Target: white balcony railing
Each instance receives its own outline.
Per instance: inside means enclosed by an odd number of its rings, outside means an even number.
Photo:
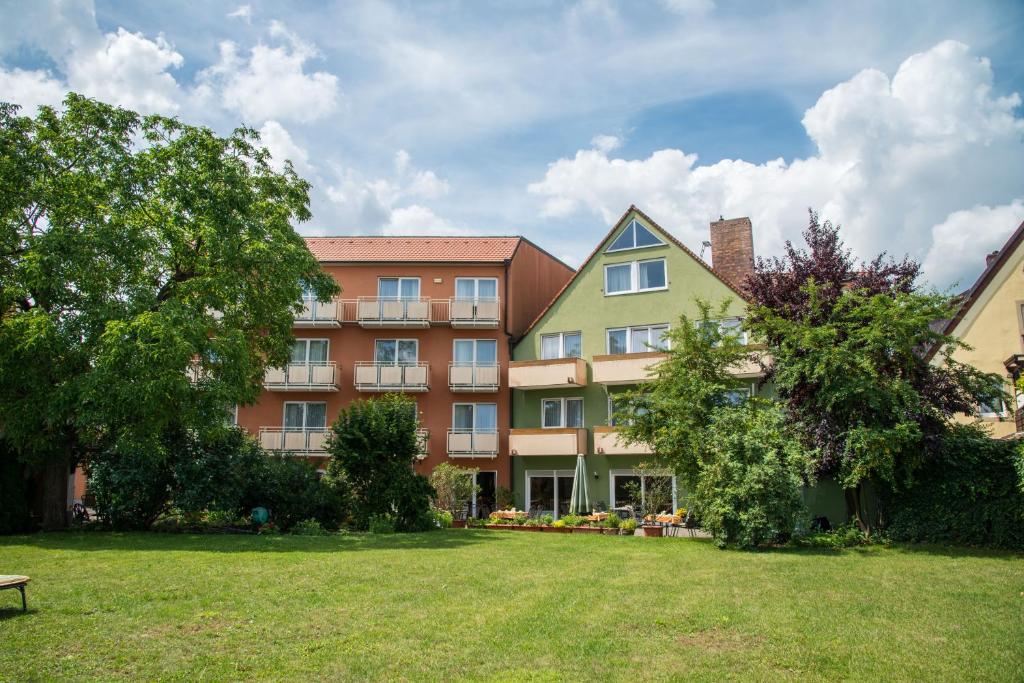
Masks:
[[[500,315],[500,301],[496,299],[452,298],[449,305],[449,322],[453,328],[498,328]]]
[[[271,391],[338,391],[336,363],[332,361],[320,363],[292,363],[283,368],[268,368],[265,374],[264,387]]]
[[[303,299],[303,309],[293,322],[295,327],[336,327],[341,325],[342,318],[339,314],[340,312],[339,301],[320,302],[314,299]]]
[[[325,428],[315,429],[307,429],[272,427],[262,427],[259,433],[260,444],[265,450],[283,452],[313,454],[325,454],[325,444],[328,433]]]
[[[493,458],[498,456],[498,434],[496,430],[488,431],[483,431],[464,429],[450,429],[447,435],[447,450],[449,457],[480,457]]]
[[[354,379],[355,386],[358,391],[375,392],[426,392],[429,388],[429,363],[421,362],[401,365],[367,362],[357,362],[355,366]]]
[[[482,364],[451,362],[449,366],[448,374],[450,391],[455,392],[495,392],[499,389],[500,377],[500,370],[498,364]]]
[[[414,298],[392,299],[372,297],[361,297],[356,300],[355,313],[355,320],[360,326],[369,328],[418,327],[429,327],[431,319],[431,307],[430,300],[426,298]]]

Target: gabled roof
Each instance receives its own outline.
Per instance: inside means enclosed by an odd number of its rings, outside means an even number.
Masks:
[[[995,258],[991,259],[983,272],[967,292],[961,295],[962,302],[956,313],[941,329],[944,334],[950,335],[982,297],[982,295],[1004,265],[1013,255],[1024,242],[1024,222],[1022,222],[1013,233],[997,254]],[[934,356],[938,349],[933,347],[927,355],[928,360]]]
[[[500,237],[394,237],[337,236],[333,237],[306,237],[307,246],[315,257],[324,262],[447,262],[504,263],[512,258],[524,238],[518,236]]]
[[[569,288],[594,258],[598,256],[603,245],[618,231],[630,214],[634,213],[644,219],[651,228],[670,243],[682,250],[736,294],[743,301],[749,303],[747,296],[691,250],[664,229],[635,205],[631,205],[614,224],[607,234],[599,241],[594,250],[584,261],[572,276],[547,304],[530,324],[523,333],[523,338],[541,321],[555,303]]]

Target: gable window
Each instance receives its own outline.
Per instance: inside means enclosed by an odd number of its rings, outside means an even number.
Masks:
[[[554,399],[543,399],[542,404],[542,428],[583,428],[583,398],[556,398]]]
[[[582,357],[581,338],[581,332],[560,332],[562,333],[546,334],[541,336],[541,359],[578,358]]]
[[[668,324],[638,327],[616,328],[607,330],[607,353],[613,355],[632,353],[639,353],[668,349],[668,341],[665,336],[669,328]]]
[[[457,277],[455,280],[455,299],[493,301],[497,300],[497,278],[479,278]]]
[[[656,246],[661,246],[665,243],[659,239],[649,230],[637,221],[633,219],[605,252],[612,252]]]
[[[418,341],[414,339],[378,339],[375,343],[375,363],[387,365],[415,365],[418,360]]]
[[[417,277],[406,277],[390,278],[378,278],[378,297],[382,299],[399,300],[418,299],[420,295],[420,279]]]
[[[605,292],[607,296],[621,294],[662,290],[667,289],[667,280],[665,258],[654,259],[606,265],[604,270],[605,276]]]
[[[290,363],[297,364],[323,364],[327,362],[328,358],[328,340],[312,339],[296,339],[293,344],[291,359]]]

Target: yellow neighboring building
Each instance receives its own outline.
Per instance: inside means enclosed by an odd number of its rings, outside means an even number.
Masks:
[[[955,360],[969,364],[983,371],[1000,374],[1005,377],[1005,391],[1014,398],[1010,406],[995,406],[979,405],[976,416],[962,416],[962,421],[972,421],[979,417],[990,426],[993,438],[1008,438],[1022,431],[1020,423],[1024,413],[1024,398],[1013,386],[1015,376],[1019,376],[1024,366],[1024,223],[1021,223],[1002,249],[987,256],[987,268],[965,296],[964,302],[953,319],[946,324],[944,331],[961,339],[972,348],[957,350],[953,356]]]

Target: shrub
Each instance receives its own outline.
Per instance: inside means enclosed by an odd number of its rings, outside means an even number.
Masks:
[[[497,507],[503,510],[512,508],[514,501],[514,495],[511,489],[503,486],[496,487],[495,495],[495,499]]]
[[[604,522],[604,527],[611,529],[616,529],[620,527],[622,521],[617,514],[613,512],[608,515]]]
[[[298,522],[292,526],[291,533],[296,535],[313,536],[326,536],[328,532],[321,526],[320,522],[315,519],[310,518]]]
[[[173,472],[166,451],[161,448],[148,451],[140,449],[136,451],[123,448],[105,451],[89,464],[88,488],[94,498],[97,515],[105,526],[120,530],[147,530],[156,519],[170,507]]]
[[[472,528],[484,528],[489,521],[477,518],[471,517],[467,519],[467,527]]]
[[[232,511],[216,510],[210,510],[205,517],[205,525],[212,528],[222,528],[239,526],[243,524],[241,517]]]
[[[432,508],[431,512],[433,524],[436,528],[451,528],[453,523],[453,515],[451,511],[436,508]]]
[[[474,475],[480,471],[476,468],[470,469],[455,466],[447,462],[442,462],[434,468],[429,477],[429,481],[435,492],[434,500],[437,508],[448,511],[456,518],[461,518],[465,513],[469,503],[473,496],[480,488],[474,484]]]
[[[192,434],[183,434],[175,439],[171,460],[174,480],[172,486],[172,499],[174,507],[186,513],[198,514],[204,511],[221,511],[240,516],[248,512],[242,504],[249,481],[266,455],[255,440],[241,428],[226,428],[200,437]]]
[[[916,473],[914,483],[906,490],[883,492],[882,499],[890,521],[886,531],[893,541],[948,543],[1024,550],[1024,495],[1018,487],[1015,467],[1016,443],[992,439],[980,428],[971,424],[952,427],[939,448],[937,457],[922,464]]]
[[[634,533],[638,525],[636,520],[633,518],[629,518],[622,521],[619,526],[620,530],[629,534]]]
[[[567,525],[564,519],[560,519],[558,520],[554,520],[551,525],[554,528],[565,528]]]
[[[553,515],[549,513],[545,513],[539,517],[543,526],[548,526],[552,525],[554,519]]]
[[[586,521],[582,516],[572,514],[568,514],[561,517],[567,526],[574,527],[578,527],[584,525]]]
[[[839,549],[869,544],[871,539],[857,526],[856,522],[852,521],[831,531],[821,532],[814,532],[793,536],[792,545],[799,547],[805,547]]]
[[[787,540],[804,514],[801,492],[808,459],[798,440],[785,425],[783,415],[772,405],[753,399],[740,407],[719,409],[713,416],[713,429],[709,430],[705,444],[705,463],[698,476],[692,500],[700,515],[703,527],[711,533],[719,547],[755,547],[764,543]]]
[[[373,534],[392,534],[396,532],[396,519],[393,515],[387,514],[382,515],[372,515],[369,520],[368,527],[369,532]]]
[[[266,507],[269,511],[273,522],[285,532],[302,520],[315,519],[325,528],[335,530],[344,518],[346,508],[344,482],[336,479],[322,478],[313,465],[304,460],[289,456],[267,455],[258,461],[247,482],[246,491],[241,501],[243,508]]]

